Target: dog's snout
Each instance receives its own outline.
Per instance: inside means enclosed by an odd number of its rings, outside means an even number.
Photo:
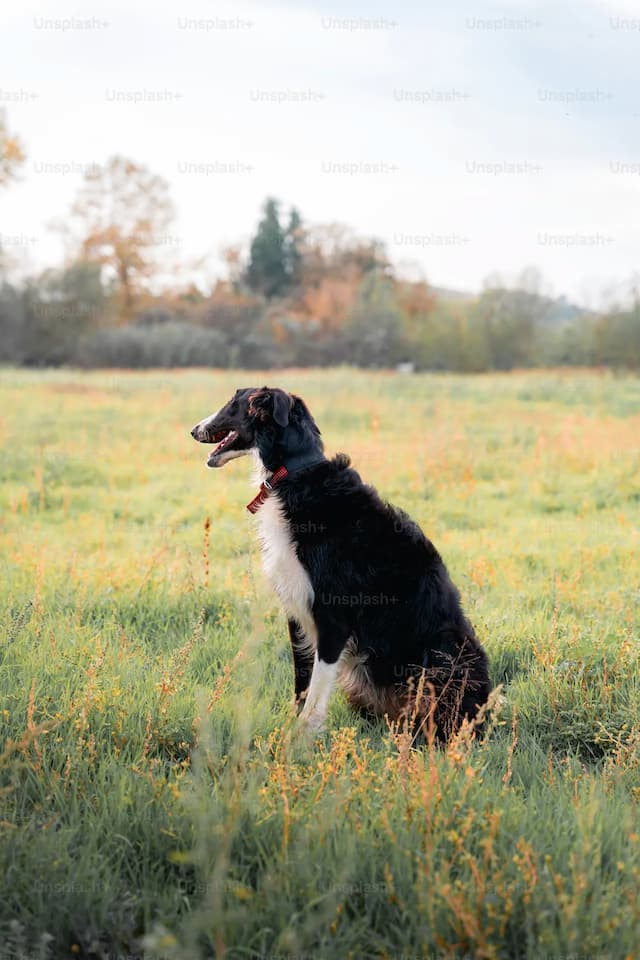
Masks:
[[[197,424],[191,429],[191,434],[194,439],[199,440],[201,439],[201,429],[199,424]]]

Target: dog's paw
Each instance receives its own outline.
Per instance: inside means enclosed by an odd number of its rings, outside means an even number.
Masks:
[[[316,712],[310,711],[303,707],[298,718],[298,724],[301,729],[311,735],[319,735],[325,731],[325,717]]]

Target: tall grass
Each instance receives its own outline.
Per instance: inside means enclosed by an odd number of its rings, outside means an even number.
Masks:
[[[2,376],[0,582],[3,642],[0,648],[0,958],[301,958],[633,958],[640,942],[640,740],[639,675],[640,381],[587,372],[550,372],[470,377],[288,371],[277,382],[303,393],[323,429],[329,452],[348,450],[364,476],[419,521],[442,552],[488,651],[500,696],[481,744],[460,738],[446,750],[414,749],[405,731],[360,721],[336,698],[327,733],[312,744],[301,737],[291,712],[292,674],[283,615],[262,577],[246,504],[251,492],[248,463],[238,460],[216,474],[204,469],[205,450],[189,439],[188,428],[240,385],[262,385],[266,375],[209,372],[83,373],[4,371]]]

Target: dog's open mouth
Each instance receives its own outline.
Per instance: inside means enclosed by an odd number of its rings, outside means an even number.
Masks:
[[[234,450],[241,450],[244,444],[234,444],[239,438],[238,432],[234,430],[222,430],[216,432],[213,436],[213,442],[217,444],[208,456],[207,461],[207,466],[219,466],[223,465],[218,462],[222,454]]]
[[[238,432],[233,430],[227,431],[222,430],[215,433],[213,437],[213,442],[217,444],[214,450],[212,451],[211,456],[219,454],[225,447],[238,437]]]

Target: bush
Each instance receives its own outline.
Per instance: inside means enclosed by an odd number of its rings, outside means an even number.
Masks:
[[[127,326],[96,331],[83,339],[79,344],[74,359],[79,365],[87,367],[115,367],[138,368],[164,367],[207,366],[225,367],[229,362],[229,352],[225,338],[219,331],[176,322],[168,322],[147,326]]]
[[[134,324],[142,327],[157,326],[169,323],[175,320],[174,316],[168,308],[163,306],[153,306],[142,311],[135,315]]]
[[[58,365],[69,361],[78,339],[96,327],[108,314],[106,293],[100,280],[100,269],[97,265],[80,262],[60,271],[50,270],[27,282],[20,289],[4,284],[0,290],[0,359],[32,366]]]
[[[4,283],[0,288],[0,362],[22,363],[24,359],[24,352],[22,331],[24,327],[24,311],[21,293],[9,284]]]

